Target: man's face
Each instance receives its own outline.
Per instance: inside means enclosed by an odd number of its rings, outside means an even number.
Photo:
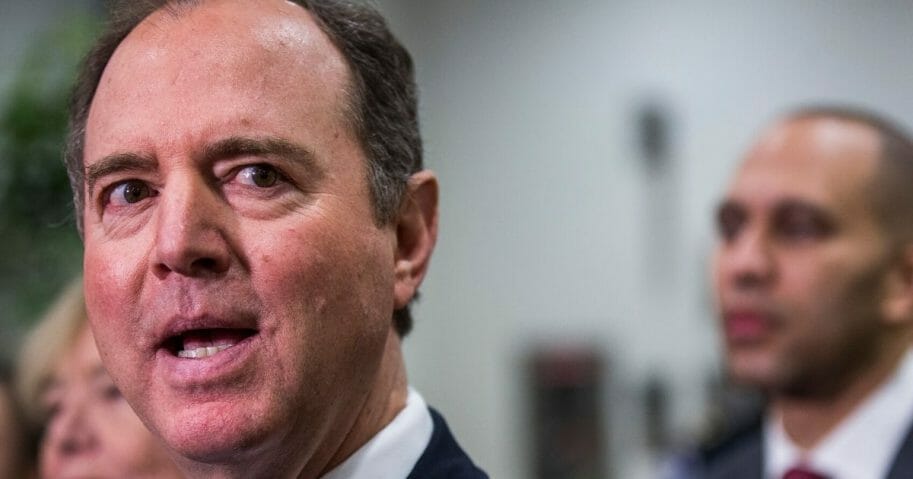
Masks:
[[[106,69],[91,107],[86,134],[85,284],[87,305],[101,355],[113,378],[147,425],[183,456],[208,462],[235,460],[241,451],[292,448],[296,457],[308,457],[319,442],[339,444],[372,385],[391,335],[391,314],[400,299],[394,297],[395,227],[376,227],[372,214],[364,155],[346,118],[345,105],[349,75],[345,62],[305,10],[286,2],[268,0],[245,2],[208,2],[173,16],[159,11],[142,23],[122,42]]]
[[[741,166],[718,212],[719,245],[715,254],[714,274],[730,374],[737,380],[787,394],[827,394],[868,358],[877,346],[880,327],[880,293],[887,266],[888,244],[873,208],[872,187],[879,149],[877,134],[863,126],[834,119],[797,119],[779,125],[764,135]]]

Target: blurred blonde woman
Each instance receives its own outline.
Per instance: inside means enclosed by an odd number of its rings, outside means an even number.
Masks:
[[[163,448],[144,426],[123,398],[103,367],[88,325],[82,291],[82,282],[78,279],[70,285],[26,339],[19,356],[17,386],[27,418],[33,426],[43,430],[38,453],[38,476],[43,479],[78,477],[145,478],[168,479],[181,477]]]

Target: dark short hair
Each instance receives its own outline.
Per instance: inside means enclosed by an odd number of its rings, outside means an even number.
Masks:
[[[367,158],[367,169],[375,221],[380,226],[389,224],[398,213],[410,176],[423,168],[423,152],[418,121],[417,91],[412,59],[409,53],[393,35],[384,19],[376,9],[357,2],[341,0],[292,0],[297,4],[310,11],[321,29],[339,50],[348,64],[351,75],[349,106],[351,122]],[[153,12],[165,8],[177,14],[177,7],[199,5],[203,0],[120,0],[111,2],[109,24],[84,61],[71,97],[69,124],[65,156],[71,186],[73,190],[78,229],[82,233],[84,204],[84,139],[89,109],[103,73],[114,52],[130,32]],[[405,336],[412,328],[412,319],[408,305],[394,312],[393,321],[399,336]]]
[[[879,140],[880,150],[875,178],[871,187],[875,210],[886,231],[898,242],[906,242],[913,239],[913,138],[900,123],[882,114],[861,107],[842,105],[808,105],[792,111],[786,118],[795,119],[829,118],[856,124],[869,128],[874,131]]]

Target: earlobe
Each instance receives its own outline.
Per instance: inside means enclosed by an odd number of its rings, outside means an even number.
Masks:
[[[438,185],[436,177],[432,171],[424,170],[411,175],[396,222],[395,278],[394,295],[394,303],[396,310],[406,306],[414,296],[426,273],[430,262],[430,258],[436,242],[438,222]]]
[[[904,247],[897,259],[898,263],[895,269],[888,278],[884,293],[883,314],[887,322],[891,324],[906,324],[913,323],[913,244]]]

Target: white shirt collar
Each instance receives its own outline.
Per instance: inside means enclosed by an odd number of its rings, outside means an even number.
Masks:
[[[913,420],[913,352],[909,350],[893,375],[873,393],[812,450],[803,452],[786,435],[780,418],[768,418],[765,426],[764,437],[765,477],[780,479],[787,470],[800,462],[814,470],[836,479],[879,479],[886,476],[901,443]]]
[[[406,478],[420,458],[430,441],[433,430],[433,423],[430,413],[424,400],[419,393],[410,387],[405,408],[386,426],[341,464],[322,477],[322,479],[377,479]]]

